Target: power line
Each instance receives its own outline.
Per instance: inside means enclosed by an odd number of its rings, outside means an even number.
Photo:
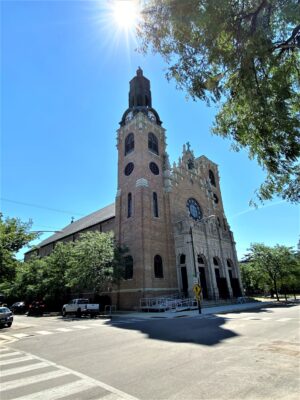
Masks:
[[[84,216],[84,214],[76,213],[76,212],[58,209],[47,207],[35,204],[18,201],[5,198],[1,198],[1,200],[7,202],[22,205],[30,207],[42,209],[50,211],[57,212],[70,215]]]

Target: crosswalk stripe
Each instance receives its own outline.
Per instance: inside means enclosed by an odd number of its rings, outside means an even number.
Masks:
[[[13,337],[18,338],[23,338],[31,336],[29,335],[31,334],[26,334],[20,333],[18,334],[12,334]]]
[[[56,328],[55,331],[64,332],[69,332],[73,330],[69,328],[68,328]]]
[[[39,399],[48,400],[55,400],[67,396],[74,394],[77,394],[86,390],[97,387],[89,382],[85,382],[84,380],[80,379],[80,380],[59,386],[34,393],[27,395],[15,398],[15,400],[41,400]]]
[[[72,325],[72,328],[80,329],[84,330],[82,329],[89,329],[89,327],[81,325]]]
[[[0,349],[0,353],[10,352],[11,350],[7,348],[3,347],[1,348]]]
[[[33,356],[29,355],[24,355],[26,356],[15,358],[14,358],[7,360],[0,360],[0,366],[3,366],[8,365],[25,361],[33,360],[34,358]]]
[[[0,359],[3,359],[11,356],[23,354],[19,352],[7,352],[9,353],[0,354]]]
[[[18,374],[34,370],[42,368],[49,367],[49,366],[50,365],[45,362],[38,362],[40,363],[36,363],[28,365],[22,367],[18,367],[2,371],[1,372],[1,378],[4,377],[16,374]]]
[[[293,318],[280,318],[282,319],[277,319],[277,322],[286,322],[291,320]]]
[[[37,331],[35,332],[41,335],[48,335],[53,334],[53,332],[47,331]]]
[[[44,381],[53,379],[70,374],[69,372],[57,370],[58,371],[45,372],[40,374],[27,377],[23,378],[19,378],[11,381],[5,382],[1,382],[0,392],[2,392],[8,390],[14,389],[28,385],[34,383],[42,382]]]

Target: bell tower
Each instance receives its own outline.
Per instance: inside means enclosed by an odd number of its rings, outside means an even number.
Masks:
[[[118,164],[118,187],[116,199],[116,238],[119,244],[128,248],[128,254],[126,258],[125,275],[117,291],[119,307],[123,309],[137,307],[141,298],[145,298],[169,295],[178,291],[176,272],[176,264],[173,233],[171,223],[170,200],[171,185],[169,160],[166,150],[166,135],[157,111],[152,106],[152,99],[149,80],[143,76],[143,71],[139,67],[135,76],[130,82],[129,101],[129,107],[123,114],[117,134]]]

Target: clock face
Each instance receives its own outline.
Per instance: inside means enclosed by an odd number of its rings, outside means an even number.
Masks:
[[[189,212],[189,215],[195,220],[201,220],[202,216],[202,212],[199,204],[195,199],[191,198],[187,200],[187,208]]]
[[[125,119],[126,124],[127,123],[132,120],[133,116],[133,112],[131,110],[127,115]]]
[[[151,121],[156,122],[156,116],[155,115],[152,111],[148,111],[148,117]]]

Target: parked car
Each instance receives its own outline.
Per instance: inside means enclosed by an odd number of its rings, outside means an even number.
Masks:
[[[33,301],[29,306],[27,315],[30,316],[42,316],[45,310],[45,304],[41,301]]]
[[[10,308],[11,311],[15,314],[21,314],[25,313],[27,309],[26,305],[24,301],[20,301],[13,304]]]
[[[99,304],[91,304],[88,299],[80,298],[78,299],[74,299],[67,304],[63,305],[62,310],[62,316],[65,317],[69,314],[76,314],[77,317],[81,317],[83,315],[89,315],[93,317],[99,314]]]
[[[6,307],[0,307],[0,326],[4,326],[6,325],[9,327],[11,327],[13,320],[13,314],[10,309],[9,309]]]

